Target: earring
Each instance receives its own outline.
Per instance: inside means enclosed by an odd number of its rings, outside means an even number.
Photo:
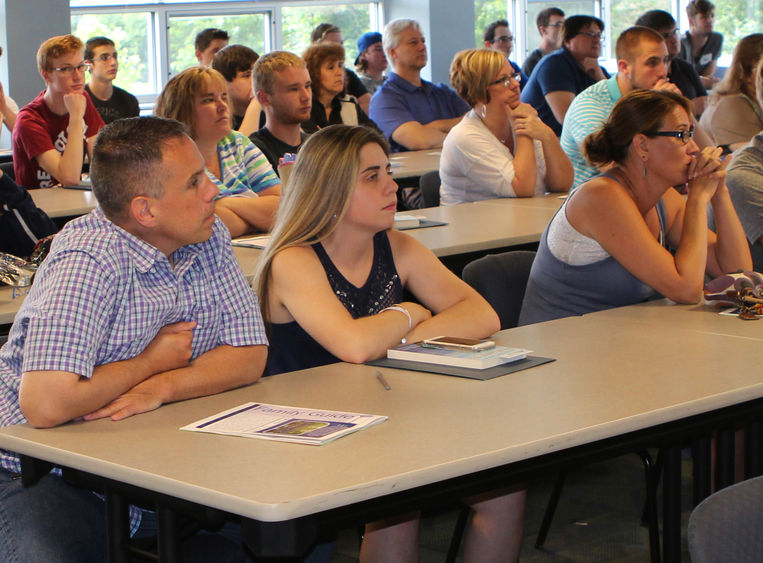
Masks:
[[[643,177],[645,178],[647,177],[647,173],[646,156],[642,157],[643,165]]]
[[[483,104],[483,105],[480,112],[482,119],[485,119],[486,117],[486,105]]]

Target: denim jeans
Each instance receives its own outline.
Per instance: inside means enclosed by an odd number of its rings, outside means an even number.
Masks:
[[[0,467],[0,563],[20,563],[41,562],[82,563],[107,561],[107,546],[105,530],[105,503],[90,491],[75,488],[66,484],[61,478],[55,475],[47,475],[32,487],[23,488],[20,478]]]
[[[105,562],[107,557],[105,501],[90,491],[70,486],[55,474],[48,474],[32,487],[23,488],[20,477],[0,467],[0,563],[78,563]],[[183,562],[226,562],[253,561],[245,552],[240,540],[240,526],[229,523],[216,532],[201,531],[185,541],[182,547]],[[330,560],[334,547],[333,541],[317,546],[303,561],[311,563],[325,562]],[[156,533],[156,519],[153,513],[146,512],[135,537],[150,537]]]

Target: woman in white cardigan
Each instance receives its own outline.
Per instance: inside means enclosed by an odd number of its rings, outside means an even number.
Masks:
[[[485,49],[471,49],[457,53],[450,67],[450,81],[458,93],[473,109],[450,131],[444,142],[440,161],[441,203],[445,205],[502,197],[529,197],[547,192],[566,192],[571,187],[574,175],[571,163],[562,150],[554,132],[538,118],[537,113],[530,105],[521,103],[518,77],[506,59],[499,52]]]

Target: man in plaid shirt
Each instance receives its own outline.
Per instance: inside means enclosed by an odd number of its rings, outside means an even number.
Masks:
[[[118,120],[102,130],[96,142],[91,167],[93,190],[100,205],[94,211],[67,224],[54,241],[51,253],[38,271],[34,285],[16,317],[7,342],[0,351],[0,427],[27,422],[38,427],[51,427],[81,418],[87,420],[108,417],[115,421],[160,407],[164,403],[215,393],[254,382],[262,375],[268,344],[257,302],[232,253],[228,231],[214,213],[214,199],[218,191],[205,175],[203,159],[179,122],[152,117]],[[106,560],[104,502],[92,493],[68,486],[58,475],[48,475],[32,488],[21,488],[19,459],[14,453],[0,450],[0,552],[18,561],[83,561]]]

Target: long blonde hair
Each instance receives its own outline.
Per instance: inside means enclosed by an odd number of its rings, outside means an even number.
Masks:
[[[386,141],[375,130],[361,126],[333,125],[322,129],[311,136],[300,149],[279,207],[270,240],[259,263],[254,283],[264,319],[268,322],[268,284],[273,259],[278,252],[290,247],[310,245],[324,240],[333,233],[346,214],[357,181],[361,148],[370,143],[378,144],[388,155],[389,151]]]
[[[723,78],[710,92],[709,100],[710,104],[718,103],[723,96],[743,93],[755,99],[755,92],[745,92],[745,80],[754,73],[756,64],[763,55],[763,34],[756,32],[741,39],[734,49],[732,61]]]

